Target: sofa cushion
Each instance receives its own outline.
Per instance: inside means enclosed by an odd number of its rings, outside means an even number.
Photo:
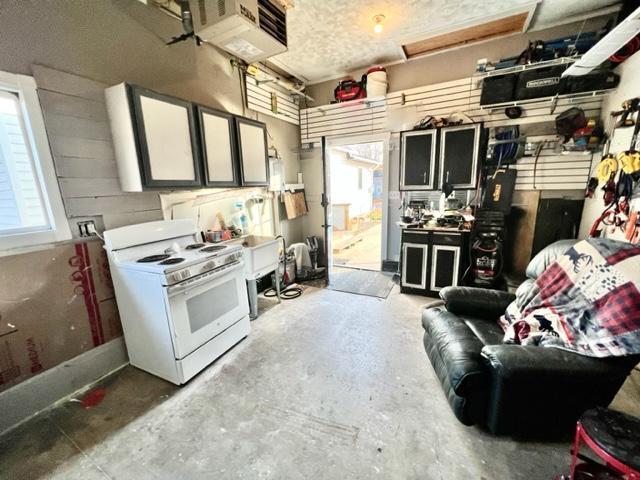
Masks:
[[[537,254],[533,258],[528,265],[525,272],[527,277],[535,280],[547,267],[561,256],[571,247],[579,241],[575,239],[571,239],[567,240],[559,240],[546,247]]]
[[[504,336],[504,332],[500,326],[494,321],[488,321],[484,319],[475,318],[471,317],[461,316],[461,318],[467,326],[480,340],[485,346],[490,345],[497,345],[502,344]]]
[[[484,318],[495,322],[505,311],[507,307],[516,297],[511,293],[497,290],[473,287],[455,286],[450,286],[442,289],[439,294],[445,304],[445,308],[450,312],[459,315],[464,315]]]
[[[488,380],[488,371],[481,356],[482,349],[485,345],[461,318],[440,307],[424,309],[422,316],[422,323],[425,330],[425,347],[436,373],[442,382],[445,377],[456,395],[463,396],[475,390],[486,388]]]

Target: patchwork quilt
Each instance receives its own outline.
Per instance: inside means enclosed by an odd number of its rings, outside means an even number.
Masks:
[[[640,247],[624,242],[597,238],[578,242],[553,263],[539,276],[530,290],[516,299],[500,319],[500,323],[505,332],[504,343],[529,344],[569,349],[588,356],[600,357],[621,356],[640,353]]]

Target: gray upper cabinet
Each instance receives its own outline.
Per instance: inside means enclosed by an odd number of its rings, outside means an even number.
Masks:
[[[266,125],[264,123],[242,117],[235,117],[235,123],[237,138],[238,153],[241,181],[241,185],[250,186],[267,186],[269,183],[269,167]]]
[[[440,129],[439,166],[440,171],[439,188],[446,182],[456,189],[474,189],[477,185],[478,169],[481,152],[483,131],[483,124],[477,123],[452,127],[447,127]]]
[[[436,187],[435,182],[436,150],[437,143],[436,138],[437,130],[434,129],[430,130],[422,130],[402,132],[401,137],[401,157],[400,190],[432,190]]]
[[[204,186],[209,187],[231,187],[240,185],[237,150],[237,146],[235,138],[235,124],[233,115],[206,107],[197,104],[196,109],[198,121],[202,154]]]

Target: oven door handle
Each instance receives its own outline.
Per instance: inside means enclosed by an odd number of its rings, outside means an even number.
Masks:
[[[168,295],[171,296],[188,292],[192,289],[211,282],[231,273],[238,269],[242,269],[244,265],[244,261],[238,260],[235,262],[222,266],[193,278],[185,280],[184,281],[174,285],[166,287]]]

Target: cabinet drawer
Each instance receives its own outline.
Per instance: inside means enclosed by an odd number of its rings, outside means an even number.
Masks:
[[[425,231],[420,233],[416,232],[411,232],[403,231],[402,236],[402,242],[404,243],[429,244],[429,232]]]
[[[461,246],[463,243],[463,238],[464,238],[462,233],[436,232],[432,232],[432,243],[435,245],[444,245]]]

